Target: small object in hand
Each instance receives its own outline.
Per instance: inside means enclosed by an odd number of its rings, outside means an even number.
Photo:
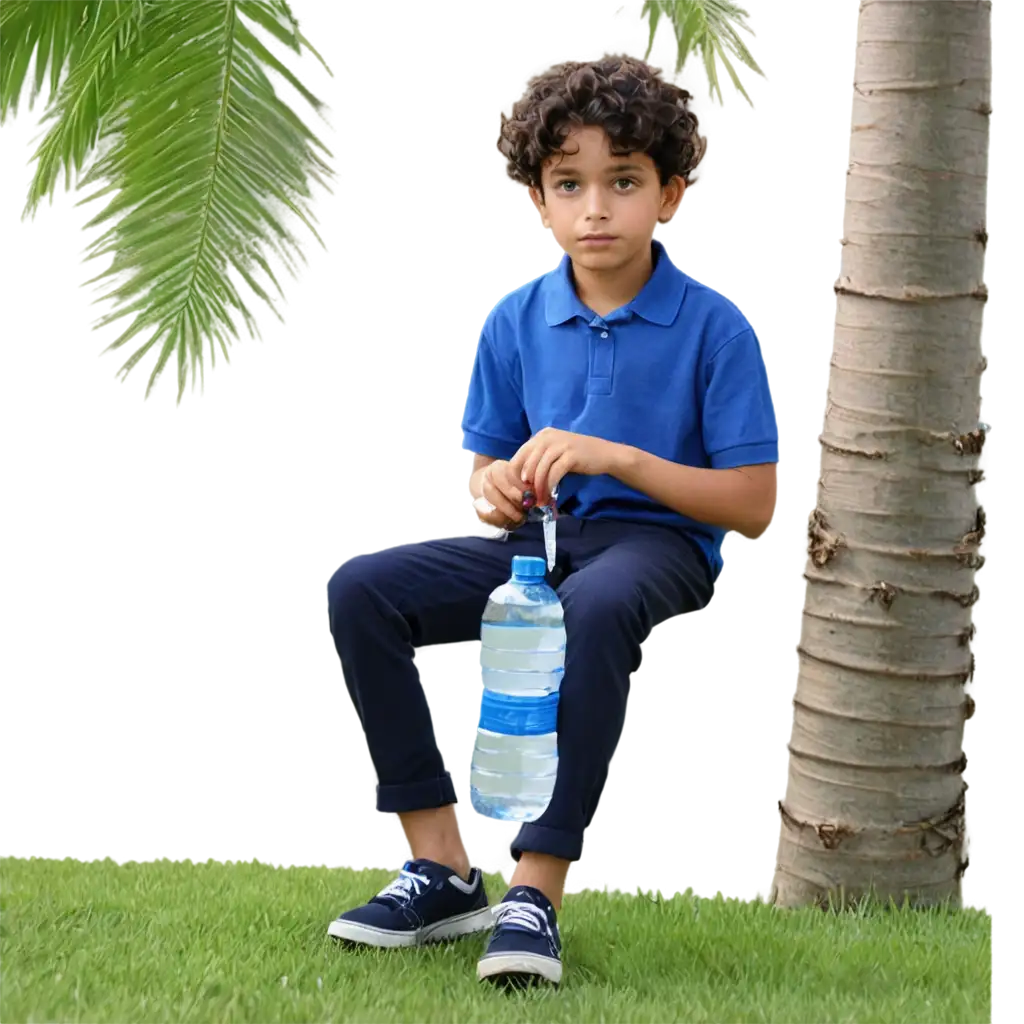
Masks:
[[[474,507],[480,514],[485,515],[495,511],[495,507],[482,496],[474,500],[473,505]]]
[[[524,509],[531,509],[536,503],[536,497],[534,492],[528,490],[524,494],[522,504]]]
[[[543,534],[548,571],[554,570],[556,559],[556,528],[557,508],[553,501],[550,506],[544,507]]]
[[[481,497],[474,500],[473,505],[473,510],[478,515],[488,515],[495,511],[495,506],[486,500],[486,498]],[[495,541],[507,541],[509,537],[509,532],[505,527],[495,530]]]

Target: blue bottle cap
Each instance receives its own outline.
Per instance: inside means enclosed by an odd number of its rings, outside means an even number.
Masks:
[[[530,556],[512,556],[512,572],[514,576],[522,578],[536,578],[543,579],[546,572],[546,563],[543,558]]]

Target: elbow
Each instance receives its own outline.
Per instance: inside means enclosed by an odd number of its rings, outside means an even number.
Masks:
[[[774,512],[774,502],[771,507],[758,511],[753,515],[748,517],[737,529],[744,537],[752,540],[756,539],[766,532],[772,520]]]
[[[769,521],[758,521],[757,523],[747,524],[745,528],[738,531],[747,538],[753,540],[759,538],[766,530],[769,524]]]
[[[762,481],[760,486],[753,492],[744,517],[744,522],[738,529],[747,539],[757,539],[767,530],[773,518],[776,502],[775,466],[770,466],[770,477],[766,480]]]

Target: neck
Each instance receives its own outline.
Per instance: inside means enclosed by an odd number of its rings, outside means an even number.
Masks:
[[[599,315],[603,316],[631,301],[642,289],[651,276],[653,265],[651,246],[647,245],[630,262],[612,269],[598,270],[582,267],[573,262],[572,270],[576,291],[580,301]]]

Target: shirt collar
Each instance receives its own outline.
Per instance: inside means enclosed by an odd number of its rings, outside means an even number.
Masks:
[[[612,320],[628,319],[631,314],[635,314],[650,322],[665,326],[671,325],[677,317],[686,287],[686,277],[671,262],[663,245],[652,239],[652,256],[654,264],[652,274],[637,296],[613,315]],[[545,316],[548,326],[555,326],[579,316],[589,322],[594,319],[594,315],[578,298],[572,281],[570,257],[565,253],[558,268],[547,276],[545,283]]]

